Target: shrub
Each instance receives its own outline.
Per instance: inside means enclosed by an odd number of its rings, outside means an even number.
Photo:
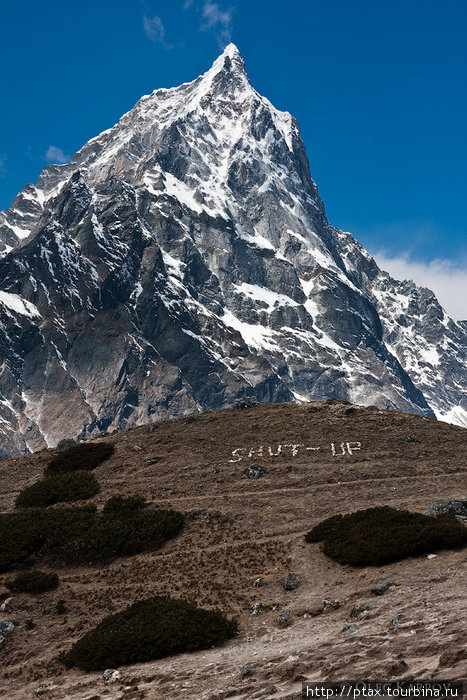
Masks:
[[[141,510],[145,505],[145,499],[139,496],[131,496],[127,497],[119,496],[114,496],[108,500],[104,507],[103,512],[105,514],[134,513]]]
[[[319,542],[329,537],[336,528],[338,528],[344,516],[340,514],[337,514],[323,521],[311,529],[305,536],[305,540],[308,542]]]
[[[59,584],[59,576],[55,573],[49,573],[38,571],[33,571],[29,572],[21,572],[13,579],[5,582],[5,586],[11,591],[17,593],[23,592],[28,593],[40,593],[56,589]]]
[[[93,518],[93,520],[85,525],[81,522],[81,516],[68,520],[62,528],[58,528],[51,532],[46,546],[52,557],[68,564],[95,563],[119,556],[126,556],[160,548],[164,542],[178,534],[183,526],[183,516],[175,511],[153,510],[139,513],[105,514]]]
[[[149,510],[98,514],[94,505],[77,508],[57,509],[30,508],[14,513],[0,514],[0,571],[5,571],[18,566],[46,559],[53,562],[69,564],[95,563],[104,561],[117,556],[124,556],[157,549],[181,531],[184,520],[182,514],[171,510]]]
[[[94,475],[86,471],[76,471],[76,472],[60,474],[40,481],[22,490],[16,500],[16,507],[44,507],[61,502],[71,502],[79,500],[83,500],[91,498],[99,492],[100,488],[98,483]]]
[[[77,666],[86,671],[93,671],[117,667],[124,664],[140,663],[179,653],[195,651],[219,645],[237,633],[237,622],[226,618],[220,612],[201,609],[190,603],[165,597],[154,597],[134,604],[120,612],[104,618],[96,627],[75,643],[69,652],[63,657],[67,666]]]
[[[106,442],[98,442],[96,443],[81,443],[59,454],[54,455],[45,469],[45,476],[51,476],[60,473],[82,470],[90,471],[94,469],[112,455],[115,449],[113,444]]]
[[[4,571],[15,568],[24,563],[28,562],[31,556],[40,549],[44,541],[41,525],[41,521],[42,509],[29,509],[24,512],[0,514],[0,571]]]
[[[408,557],[420,555],[443,549],[457,549],[467,545],[467,529],[452,515],[442,515],[435,519],[429,516],[395,509],[385,506],[362,510],[346,515],[333,516],[314,527],[305,537],[308,542],[324,540],[321,548],[325,554],[342,564],[361,565],[380,565]]]

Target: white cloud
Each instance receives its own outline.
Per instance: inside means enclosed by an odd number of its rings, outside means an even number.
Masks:
[[[193,8],[201,17],[199,29],[205,32],[212,31],[216,36],[219,46],[222,48],[231,41],[233,26],[233,17],[236,7],[232,5],[227,8],[222,3],[209,0],[205,0],[202,2],[194,0],[185,0],[184,9]]]
[[[378,252],[374,256],[379,267],[388,272],[393,277],[397,279],[411,279],[419,286],[427,287],[432,290],[447,313],[455,320],[467,320],[467,265],[459,265],[449,260],[438,259],[427,263],[411,260],[408,254],[392,257],[384,252]]]
[[[165,28],[163,23],[160,17],[156,15],[152,17],[145,16],[143,18],[143,25],[144,31],[146,35],[149,39],[155,43],[160,43],[164,44],[165,36]]]
[[[66,163],[70,160],[70,156],[64,153],[62,149],[57,147],[53,145],[50,145],[47,150],[46,155],[45,153],[45,158],[48,163],[53,163],[62,164]]]
[[[209,0],[203,3],[202,14],[204,21],[200,27],[202,31],[208,31],[212,29],[216,31],[219,43],[226,44],[231,40],[232,32],[233,8],[223,9],[218,3],[214,3]]]

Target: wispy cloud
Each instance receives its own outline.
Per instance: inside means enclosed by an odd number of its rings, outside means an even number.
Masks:
[[[467,320],[467,264],[456,264],[449,260],[437,259],[427,263],[412,260],[408,253],[393,257],[383,251],[373,255],[378,265],[396,279],[412,279],[417,285],[426,287],[432,290],[447,313],[455,320]]]
[[[66,163],[70,160],[70,156],[64,153],[62,149],[51,144],[46,151],[45,158],[48,163],[53,163],[62,164]]]
[[[7,160],[5,155],[1,154],[0,155],[0,177],[4,177],[6,174],[7,170],[6,166],[6,162]]]
[[[146,35],[151,41],[155,43],[159,43],[165,45],[165,29],[164,25],[160,16],[155,15],[151,17],[144,15],[143,18],[143,28]]]
[[[212,32],[216,37],[218,44],[222,48],[231,41],[233,28],[233,19],[235,11],[235,5],[226,6],[222,3],[209,0],[205,0],[202,2],[195,0],[185,0],[184,9],[193,8],[196,12],[200,14],[200,22],[199,29],[204,32]]]

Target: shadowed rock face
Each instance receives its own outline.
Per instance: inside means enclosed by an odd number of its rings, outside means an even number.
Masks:
[[[151,420],[246,401],[274,402],[332,397],[467,423],[467,401],[464,395],[466,328],[448,318],[430,291],[390,279],[350,234],[334,229],[327,221],[323,204],[312,179],[297,123],[288,113],[279,112],[250,86],[239,51],[230,44],[208,72],[191,83],[147,95],[112,128],[86,144],[67,165],[45,167],[36,186],[28,185],[7,211],[0,213],[0,239],[4,255],[0,263],[0,457],[55,444],[64,437],[86,437],[102,430],[127,428]]]

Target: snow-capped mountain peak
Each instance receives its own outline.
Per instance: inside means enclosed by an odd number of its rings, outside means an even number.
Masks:
[[[103,429],[128,427],[157,417],[229,404],[237,400],[282,401],[331,397],[463,421],[465,414],[465,328],[448,319],[430,292],[390,279],[351,235],[334,229],[328,222],[308,162],[297,123],[288,113],[278,111],[250,85],[241,55],[231,43],[203,76],[177,87],[157,90],[141,99],[116,125],[90,140],[66,165],[45,167],[36,186],[28,185],[7,211],[0,213],[0,237],[5,249],[0,265],[0,348],[0,427],[4,454],[51,445],[66,435],[89,435]]]

